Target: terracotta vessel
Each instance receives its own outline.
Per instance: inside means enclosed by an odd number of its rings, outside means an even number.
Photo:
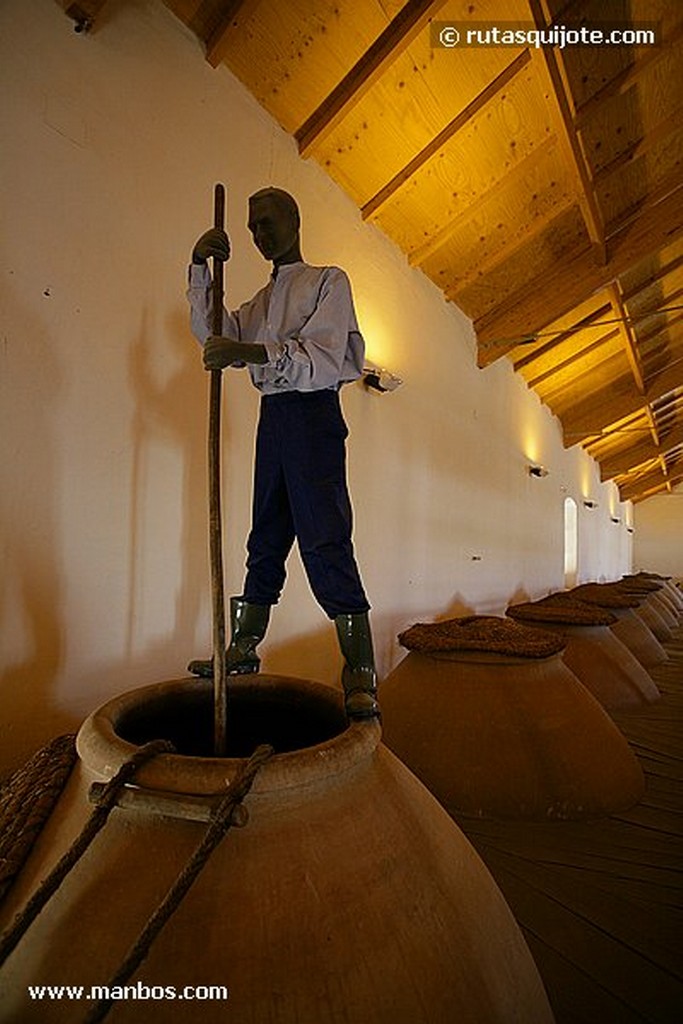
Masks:
[[[609,584],[584,584],[567,593],[581,600],[608,610],[614,614],[617,621],[610,627],[615,634],[629,649],[646,669],[668,660],[667,652],[652,631],[637,614],[638,600],[632,596],[616,590]]]
[[[508,607],[507,614],[518,620],[561,635],[566,642],[561,659],[603,707],[609,710],[643,705],[659,700],[660,693],[649,673],[609,627],[617,621],[611,612],[588,605],[576,607],[575,601],[550,598]]]
[[[670,640],[672,636],[672,630],[665,620],[660,610],[649,597],[639,599],[638,605],[635,609],[636,614],[638,615],[660,643],[664,644]]]
[[[623,577],[619,584],[627,590],[644,596],[649,599],[650,603],[660,611],[665,621],[672,629],[678,626],[681,616],[681,610],[672,595],[667,581],[663,579],[647,578],[640,575]]]
[[[657,595],[660,585],[652,581],[635,581],[625,578],[614,584],[616,590],[637,600],[636,612],[648,626],[660,642],[664,643],[672,637],[672,629],[678,624],[667,608],[663,606]]]
[[[228,736],[233,748],[228,758],[207,757],[212,715],[210,688],[198,680],[180,680],[137,690],[107,703],[84,723],[78,738],[80,763],[3,908],[3,927],[79,831],[89,812],[88,791],[91,783],[108,779],[141,743],[161,735],[174,741],[178,754],[164,754],[140,770],[133,789],[2,969],[3,1022],[80,1023],[91,1004],[76,1001],[30,1002],[28,984],[104,985],[204,834],[207,803],[233,778],[242,757],[263,741],[272,743],[278,752],[260,771],[245,802],[249,823],[230,830],[173,918],[167,923],[130,986],[227,986],[225,1001],[145,999],[116,1002],[111,1024],[238,1021],[253,1024],[325,1024],[343,1020],[360,1024],[510,1024],[552,1024],[552,1015],[540,979],[517,925],[488,871],[461,832],[423,786],[382,743],[377,722],[346,724],[340,694],[329,687],[306,681],[264,675],[238,678],[230,686]]]
[[[458,651],[429,654],[411,650],[380,686],[385,741],[452,813],[474,816],[541,819],[597,817],[635,804],[642,795],[644,784],[641,768],[624,738],[604,710],[556,654],[541,659],[472,651]]]

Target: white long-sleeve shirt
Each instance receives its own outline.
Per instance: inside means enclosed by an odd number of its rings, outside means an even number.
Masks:
[[[364,342],[358,326],[349,282],[345,273],[337,267],[315,267],[302,262],[280,265],[276,276],[250,300],[233,312],[223,311],[223,331],[225,335],[244,342],[264,344],[269,361],[264,365],[249,364],[252,382],[264,395],[290,391],[311,391],[335,387],[359,378],[363,370]],[[190,265],[188,295],[191,308],[191,327],[202,345],[212,333],[212,298],[210,273],[206,265]]]

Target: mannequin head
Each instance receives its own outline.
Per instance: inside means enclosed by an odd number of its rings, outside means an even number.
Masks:
[[[283,190],[273,187],[269,187],[260,190],[250,197],[248,226],[255,244],[265,259],[271,260],[276,267],[283,264],[301,261],[299,230],[300,232],[300,216],[297,204],[291,195]]]

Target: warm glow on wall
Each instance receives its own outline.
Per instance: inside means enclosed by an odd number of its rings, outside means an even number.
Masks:
[[[381,316],[367,307],[363,309],[361,329],[365,342],[365,357],[367,363],[382,367],[386,366],[396,369],[396,357],[395,346],[392,342],[391,334]]]
[[[580,485],[583,498],[589,499],[591,495],[591,480],[590,467],[586,459],[582,464],[580,470]]]
[[[541,459],[540,442],[537,434],[529,424],[523,426],[522,433],[522,450],[528,462],[534,464],[540,463]]]

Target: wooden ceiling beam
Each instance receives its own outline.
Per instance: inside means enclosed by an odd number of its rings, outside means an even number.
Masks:
[[[645,396],[640,395],[633,386],[627,390],[614,384],[606,395],[604,391],[582,402],[574,403],[573,407],[562,416],[565,445],[568,447],[599,435],[612,424],[638,411],[682,385],[683,381],[683,360],[677,360],[661,372],[655,375],[648,385]]]
[[[592,246],[596,262],[604,264],[607,258],[605,240],[605,226],[596,196],[590,172],[575,125],[569,97],[554,48],[544,46],[535,52],[534,62],[539,71],[540,79],[546,81],[552,115],[560,142],[565,152],[567,165],[572,171],[577,185],[577,199]],[[536,28],[541,31],[547,30],[548,24],[540,0],[528,0],[529,5]]]
[[[224,0],[217,18],[215,11],[215,4],[205,0],[193,17],[193,23],[201,23],[202,17],[208,18],[211,26],[209,34],[205,39],[205,54],[207,62],[214,68],[220,64],[226,55],[236,32],[253,13],[258,5],[259,0]]]
[[[445,222],[442,228],[438,231],[423,245],[408,255],[411,266],[421,266],[430,256],[456,236],[459,229],[476,215],[480,214],[484,203],[488,204],[504,194],[509,190],[514,194],[515,189],[524,188],[527,175],[538,163],[548,159],[548,152],[552,150],[556,144],[556,139],[550,138],[543,142],[522,159],[502,178],[478,197],[450,221]],[[478,262],[476,268],[466,277],[459,279],[457,289],[446,290],[449,298],[456,294],[469,282],[491,267],[499,265],[507,250],[518,248],[519,242],[511,242],[504,248],[496,251],[488,262]],[[524,242],[540,231],[553,219],[566,211],[573,200],[554,207],[552,213],[547,212],[543,217],[538,217],[529,222],[530,230],[524,236]]]
[[[627,304],[640,294],[668,276],[683,266],[683,254],[682,254],[659,268],[656,273],[649,276],[644,280],[639,282],[629,289],[622,292],[623,301]]]
[[[643,476],[640,480],[619,485],[620,499],[624,501],[629,500],[636,501],[641,500],[661,490],[673,487],[683,479],[683,463],[679,462],[674,464],[673,471],[669,470],[666,476],[659,470],[653,470]]]
[[[586,330],[597,330],[601,328],[600,320],[609,315],[611,307],[608,302],[597,307],[589,314],[578,320],[573,324],[557,332],[547,331],[547,341],[545,332],[540,333],[536,347],[531,348],[531,342],[524,355],[515,358],[513,353],[513,363],[515,370],[522,370],[536,361],[546,356],[555,348],[570,340],[573,336]]]
[[[447,0],[408,0],[376,40],[334,89],[296,132],[295,136],[301,156],[308,155],[313,145],[327,135],[355,105],[387,68],[410,44],[435,16]]]
[[[639,341],[641,345],[648,345],[656,338],[661,335],[670,332],[678,324],[683,320],[683,312],[679,312],[674,315],[669,317],[666,322],[652,329],[642,332],[639,336]],[[641,319],[649,319],[658,314],[664,316],[663,310],[659,310],[654,313],[649,313]]]
[[[635,443],[627,450],[620,453],[597,460],[600,467],[601,480],[604,481],[629,472],[651,459],[667,453],[679,445],[683,443],[683,424],[671,431],[661,439],[659,445],[653,444],[651,440],[645,439]]]
[[[535,279],[511,295],[502,303],[474,322],[479,344],[479,366],[486,366],[511,350],[523,339],[530,337],[565,314],[593,294],[683,234],[683,185],[654,205],[643,209],[640,216],[608,240],[608,262],[602,266],[595,263],[590,250],[585,249],[557,264],[556,270],[545,275],[542,283]]]
[[[583,103],[577,106],[573,120],[575,130],[580,131],[586,124],[613,96],[622,95],[631,89],[644,72],[664,58],[683,35],[683,20],[675,25],[673,29],[659,39],[656,45],[645,48],[643,55],[625,68]]]
[[[510,260],[515,259],[522,249],[551,225],[558,222],[575,204],[569,196],[566,201],[557,205],[529,223],[528,228],[519,236],[511,239],[504,245],[491,254],[488,259],[473,260],[472,270],[458,277],[457,283],[444,287],[444,293],[447,299],[458,304],[460,295],[471,285],[497,270]],[[429,256],[420,253],[420,261],[414,258],[410,259],[411,265],[421,266]],[[464,222],[473,215],[469,209],[463,213],[460,219]]]
[[[593,184],[596,186],[602,183],[618,172],[622,171],[624,167],[632,163],[649,152],[658,144],[676,131],[680,130],[683,117],[679,108],[675,114],[662,121],[653,129],[643,134],[640,138],[629,145],[626,149],[607,164],[593,172]]]
[[[643,492],[633,496],[630,500],[635,504],[655,495],[664,490],[672,491],[675,486],[683,480],[683,471],[682,471]]]
[[[361,211],[364,220],[371,217],[408,181],[486,106],[526,67],[530,60],[529,50],[524,50],[501,72],[469,103],[403,168],[381,189],[362,206]]]
[[[565,373],[575,363],[596,352],[608,342],[621,334],[618,328],[614,328],[597,338],[589,344],[577,348],[566,358],[555,363],[549,368],[535,376],[524,375],[527,383],[530,387],[534,388],[548,380],[559,373]],[[561,384],[559,390],[565,390]],[[551,385],[549,391],[553,390]]]
[[[645,383],[636,340],[631,324],[627,322],[627,315],[624,305],[620,287],[618,282],[611,282],[607,288],[615,318],[621,319],[619,329],[633,377],[637,388],[641,394],[645,394]]]

